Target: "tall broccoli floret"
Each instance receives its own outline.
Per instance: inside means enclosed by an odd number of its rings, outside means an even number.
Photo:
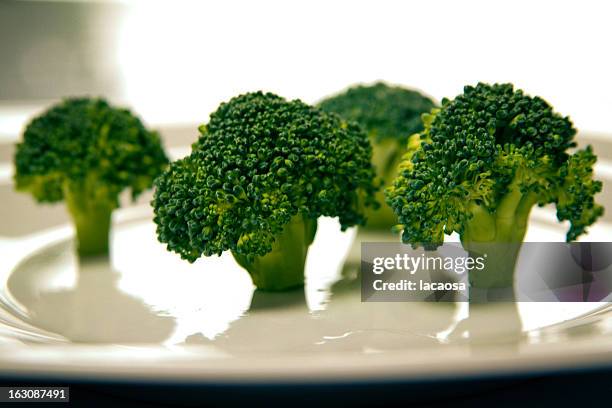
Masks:
[[[470,280],[473,285],[484,287],[507,287],[512,285],[512,274],[520,246],[526,232],[530,210],[535,205],[556,204],[558,220],[571,222],[566,240],[574,240],[603,213],[603,208],[594,202],[594,195],[602,189],[601,182],[593,180],[592,168],[596,158],[590,146],[572,153],[576,131],[569,119],[554,112],[549,104],[539,97],[529,97],[509,84],[479,84],[475,87],[466,86],[463,94],[452,100],[443,100],[441,107],[424,116],[425,130],[409,139],[409,149],[400,165],[400,174],[386,192],[388,203],[398,215],[403,242],[415,245],[437,245],[443,242],[444,234],[459,233],[465,249],[477,252],[493,244],[499,244],[495,254],[490,254],[484,271],[470,273]]]
[[[209,256],[230,250],[239,264],[247,270],[258,289],[280,290],[303,285],[306,254],[316,232],[317,218],[321,216],[338,217],[343,230],[364,222],[363,207],[374,204],[373,169],[370,162],[371,148],[366,135],[356,124],[344,121],[339,116],[325,113],[298,100],[288,101],[274,94],[257,92],[240,95],[221,105],[210,117],[208,124],[201,126],[199,139],[193,146],[191,155],[174,163],[157,181],[153,202],[158,239],[191,263],[201,256]]]
[[[421,114],[428,112],[436,105],[431,99],[417,91],[379,82],[372,85],[360,85],[354,86],[343,92],[320,102],[319,107],[326,111],[340,114],[343,118],[359,123],[368,133],[373,149],[372,161],[375,167],[377,175],[376,185],[389,186],[397,175],[397,169],[402,156],[406,151],[406,142],[409,136],[423,130]],[[366,211],[367,222],[364,228],[372,230],[388,230],[396,224],[397,220],[391,208],[385,204],[384,190],[380,189],[376,196],[377,201],[382,204],[378,209],[371,208]]]
[[[128,187],[134,199],[142,192],[152,186],[153,179],[160,174],[168,162],[157,133],[147,130],[139,119],[127,110],[113,107],[101,99],[75,98],[64,100],[31,121],[25,129],[22,142],[17,145],[15,160],[15,183],[18,190],[30,193],[40,203],[54,203],[64,200],[76,228],[79,256],[107,254],[112,211],[119,206],[119,194]]]

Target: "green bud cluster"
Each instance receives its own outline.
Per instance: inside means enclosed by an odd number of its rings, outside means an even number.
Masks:
[[[325,111],[337,113],[346,119],[359,123],[369,134],[373,139],[374,144],[387,139],[393,139],[402,147],[409,136],[423,130],[420,114],[428,112],[437,105],[430,98],[417,91],[398,86],[393,86],[380,82],[370,85],[360,85],[354,86],[339,94],[327,98],[320,102],[318,106]]]
[[[17,145],[15,159],[15,180],[17,189],[30,192],[38,202],[62,202],[67,185],[74,190],[86,191],[97,200],[105,200],[118,205],[118,194],[128,187],[134,198],[151,186],[154,179],[167,165],[168,161],[157,133],[146,129],[142,122],[128,110],[112,107],[104,99],[75,98],[64,100],[32,120],[26,127],[22,142]]]
[[[337,113],[347,120],[355,121],[365,129],[369,136],[373,149],[372,162],[376,170],[377,177],[374,183],[378,186],[387,186],[391,184],[397,175],[397,169],[400,161],[406,150],[406,142],[409,136],[423,130],[421,115],[431,110],[437,105],[428,97],[417,91],[398,86],[391,86],[381,82],[370,85],[360,85],[354,86],[339,94],[327,98],[320,102],[318,106],[325,111]],[[365,228],[369,230],[390,231],[391,227],[397,223],[396,217],[391,208],[384,204],[385,198],[381,188],[376,196],[376,200],[383,205],[378,208],[371,208],[366,211],[367,222]]]
[[[399,218],[403,241],[415,245],[437,246],[443,242],[444,234],[459,233],[464,243],[474,241],[518,242],[523,239],[530,209],[535,205],[556,204],[558,219],[570,221],[567,241],[574,240],[603,213],[603,208],[594,202],[594,195],[602,189],[601,182],[593,180],[592,168],[596,158],[590,147],[574,152],[576,131],[568,118],[555,113],[550,105],[541,98],[528,96],[510,84],[479,84],[475,86],[466,86],[463,93],[452,100],[444,99],[441,107],[424,116],[424,130],[409,140],[409,148],[400,166],[400,174],[386,191],[387,201]]]
[[[371,148],[367,136],[358,125],[322,111],[297,100],[288,101],[271,93],[256,92],[240,95],[219,106],[206,125],[200,126],[200,135],[189,156],[176,162],[157,180],[153,203],[158,237],[167,247],[189,261],[231,250],[244,266],[274,249],[288,246],[274,244],[285,228],[296,217],[314,221],[321,216],[338,217],[343,230],[351,226],[364,223],[363,209],[374,204],[373,169],[370,162]],[[313,240],[304,237],[304,227],[299,227],[305,246]]]
[[[35,118],[26,126],[22,142],[17,145],[15,157],[15,185],[18,190],[28,192],[39,202],[51,203],[65,201],[77,229],[78,247],[80,255],[96,255],[108,252],[108,236],[111,212],[119,206],[119,193],[129,188],[134,199],[145,190],[151,187],[154,179],[162,172],[169,162],[157,133],[146,129],[140,119],[127,110],[111,106],[104,99],[84,98],[73,98],[64,100]]]

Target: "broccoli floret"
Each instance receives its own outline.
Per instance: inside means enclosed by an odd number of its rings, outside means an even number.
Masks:
[[[162,147],[159,135],[146,129],[140,120],[128,110],[112,107],[104,99],[72,98],[59,103],[32,120],[26,127],[22,142],[17,145],[15,157],[15,183],[17,190],[31,193],[37,202],[52,203],[64,200],[76,228],[79,255],[84,256],[108,254],[108,242],[112,211],[119,206],[119,194],[128,187],[134,199],[141,193],[152,186],[153,179],[161,173],[168,163],[168,159]]]
[[[387,186],[391,184],[397,175],[397,169],[402,156],[406,151],[406,141],[410,135],[422,131],[421,114],[428,112],[437,105],[428,97],[417,91],[379,82],[372,85],[360,85],[354,86],[343,92],[319,102],[319,107],[326,111],[340,114],[343,118],[359,123],[368,133],[373,149],[372,161],[375,167],[377,175],[376,185]],[[376,195],[376,200],[382,204],[378,209],[370,208],[365,213],[367,220],[364,228],[370,230],[388,230],[398,222],[391,208],[385,204],[384,190],[380,188]]]
[[[374,204],[374,171],[371,165],[371,147],[366,135],[357,124],[344,121],[338,115],[325,113],[298,100],[289,101],[270,93],[257,92],[240,95],[220,105],[207,124],[200,127],[200,135],[189,156],[173,163],[156,182],[153,204],[159,240],[184,259],[193,262],[203,255],[209,256],[230,250],[239,264],[249,272],[254,283],[261,290],[281,290],[303,285],[306,254],[316,232],[317,218],[321,216],[338,217],[343,230],[364,222],[363,208]]]
[[[539,97],[531,97],[509,84],[491,85],[480,83],[476,86],[466,86],[463,94],[452,100],[444,99],[441,108],[436,108],[423,117],[425,128],[421,133],[411,137],[396,180],[386,191],[387,201],[399,218],[402,240],[413,245],[437,246],[443,242],[444,234],[459,233],[465,250],[479,252],[499,244],[489,255],[487,263],[490,267],[481,272],[471,271],[470,280],[472,285],[484,287],[511,287],[514,268],[522,240],[526,232],[530,211],[534,205],[556,204],[558,219],[571,222],[566,241],[574,240],[603,213],[603,208],[594,202],[594,195],[602,189],[601,182],[593,180],[593,168],[596,158],[590,147],[573,152],[575,131],[570,119],[555,113],[550,105]]]

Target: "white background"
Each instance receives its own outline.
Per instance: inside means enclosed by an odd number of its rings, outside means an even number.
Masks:
[[[511,81],[528,92],[545,97],[561,114],[570,115],[579,129],[612,133],[612,13],[606,1],[344,1],[259,1],[192,2],[183,1],[163,2],[139,1],[127,2],[129,10],[120,27],[117,50],[117,59],[126,100],[151,123],[202,123],[218,103],[239,93],[261,89],[275,92],[283,96],[312,102],[356,82],[371,82],[379,79],[418,88],[438,99],[458,95],[464,85],[482,81],[496,82]]]

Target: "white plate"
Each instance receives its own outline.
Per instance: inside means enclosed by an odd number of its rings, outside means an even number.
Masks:
[[[323,219],[308,258],[306,289],[282,294],[255,292],[247,274],[227,255],[202,259],[191,265],[158,244],[148,206],[117,211],[112,242],[112,261],[98,260],[79,265],[73,253],[72,230],[69,226],[54,228],[22,239],[6,240],[0,245],[2,289],[0,319],[0,373],[79,375],[139,379],[186,379],[216,383],[232,381],[330,381],[402,379],[421,379],[431,377],[525,371],[612,364],[612,306],[599,303],[524,303],[517,306],[498,304],[474,311],[467,320],[467,304],[399,303],[360,303],[359,282],[353,279],[358,257],[354,231],[341,233],[335,220]],[[531,238],[543,235],[561,238],[561,230],[535,222],[530,231]]]

